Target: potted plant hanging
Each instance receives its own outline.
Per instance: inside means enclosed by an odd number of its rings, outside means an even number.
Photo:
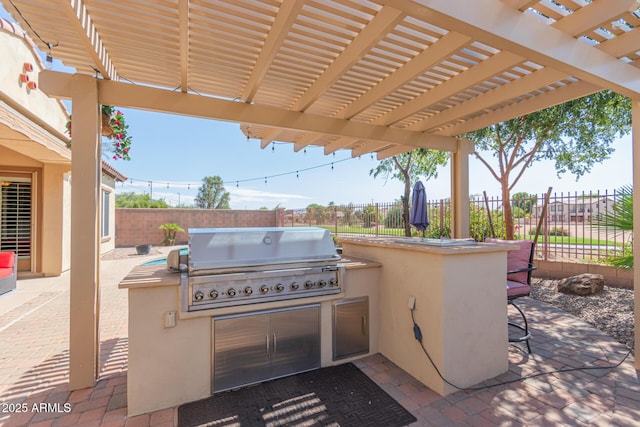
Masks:
[[[126,160],[130,160],[129,152],[131,145],[131,138],[128,134],[128,126],[125,122],[124,114],[120,111],[111,106],[105,105],[101,105],[102,125],[101,135],[111,141],[112,146],[111,149],[113,160],[121,159]],[[71,138],[72,132],[72,115],[66,125],[67,132]],[[67,148],[71,149],[72,140],[70,139],[67,144]]]

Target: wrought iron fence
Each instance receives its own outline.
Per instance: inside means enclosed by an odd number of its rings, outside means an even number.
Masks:
[[[600,261],[612,256],[620,256],[632,250],[632,232],[620,230],[610,224],[602,224],[601,219],[607,216],[615,218],[617,212],[615,208],[625,195],[617,191],[594,192],[554,193],[550,197],[545,217],[541,219],[545,194],[512,198],[510,206],[514,217],[514,238],[519,239],[533,239],[538,231],[537,257],[542,259]],[[307,208],[286,210],[284,218],[285,226],[320,226],[328,229],[338,237],[342,235],[373,236],[406,236],[405,224],[406,220],[401,202],[321,206],[315,204]],[[505,238],[504,208],[501,198],[480,196],[471,197],[470,214],[470,236],[481,242],[488,237]],[[409,226],[411,235],[436,238],[451,237],[450,199],[428,201],[427,206],[430,223],[424,234]]]

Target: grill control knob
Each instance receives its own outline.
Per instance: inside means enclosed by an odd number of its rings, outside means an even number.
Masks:
[[[211,299],[215,299],[218,298],[219,294],[216,290],[211,290],[209,294],[209,296]]]
[[[267,293],[269,289],[266,285],[262,285],[259,289],[260,293],[265,294],[263,293]]]
[[[307,281],[306,281],[304,285],[305,289],[309,289],[313,287],[314,286],[314,282],[309,280]]]
[[[248,286],[244,288],[243,293],[248,296],[249,295],[251,295],[253,291],[251,287]]]
[[[322,288],[326,286],[327,284],[328,283],[324,280],[319,280],[317,286],[318,284],[318,287]]]
[[[232,288],[231,288],[227,291],[227,295],[230,297],[234,297],[236,294],[236,290]]]
[[[280,283],[275,286],[276,291],[280,292],[284,290],[284,286]]]
[[[194,299],[197,301],[201,301],[204,297],[204,293],[201,291],[197,291],[194,295]]]
[[[329,282],[330,286],[337,286],[338,282],[339,281],[335,278],[331,278]]]
[[[296,290],[300,287],[299,286],[296,282],[292,282],[290,286],[291,290]]]

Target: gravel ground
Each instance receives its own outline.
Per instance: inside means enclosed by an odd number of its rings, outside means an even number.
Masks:
[[[531,297],[559,308],[572,314],[591,324],[610,335],[619,342],[631,349],[634,344],[634,297],[633,290],[605,286],[603,291],[595,295],[583,296],[567,295],[556,291],[557,280],[532,279]]]

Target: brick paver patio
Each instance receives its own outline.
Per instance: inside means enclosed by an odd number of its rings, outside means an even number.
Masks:
[[[127,292],[117,288],[117,283],[136,265],[153,257],[149,256],[118,260],[106,260],[101,263],[101,331],[100,377],[95,387],[72,392],[68,391],[69,276],[18,280],[18,290],[0,297],[0,426],[172,426],[177,424],[177,408],[170,408],[149,414],[126,418],[127,334]],[[357,365],[419,420],[413,425],[436,426],[540,426],[565,425],[635,426],[640,419],[640,380],[631,356],[616,369],[594,369],[550,374],[476,391],[460,391],[443,398],[421,384],[381,355],[374,355],[358,361]],[[510,368],[508,372],[490,381],[486,385],[513,380],[543,371],[586,366],[600,367],[618,363],[627,352],[625,347],[584,322],[558,309],[529,299],[521,304],[533,325],[532,356],[512,345],[509,350]]]

